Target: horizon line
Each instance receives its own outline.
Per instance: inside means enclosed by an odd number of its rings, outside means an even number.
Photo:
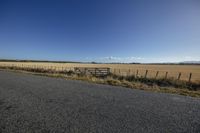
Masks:
[[[182,61],[178,62],[179,61],[175,62],[149,62],[148,63],[142,62],[108,62],[92,61],[80,61],[64,60],[51,60],[35,59],[6,59],[0,58],[0,62],[5,62],[3,61],[8,62],[46,62],[61,63],[84,63],[99,64],[200,64],[200,59],[199,61],[189,60]]]

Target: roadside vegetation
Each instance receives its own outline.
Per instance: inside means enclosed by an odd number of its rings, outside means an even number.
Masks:
[[[96,77],[91,75],[77,74],[70,70],[71,71],[54,71],[50,69],[32,68],[11,67],[4,67],[0,66],[0,69],[5,70],[11,70],[15,72],[23,72],[32,74],[37,75],[47,76],[54,77],[77,80],[81,80],[94,83],[105,84],[117,86],[121,86],[130,88],[143,90],[156,92],[160,92],[178,94],[188,96],[196,97],[200,97],[200,83],[198,82],[189,82],[178,80],[172,78],[168,79],[161,78],[157,79],[153,78],[148,78],[131,76],[120,76],[113,74],[111,74],[105,77]]]
[[[6,61],[0,61],[0,66],[7,66],[11,67],[14,66],[21,67],[26,69],[30,68],[39,69],[44,69],[49,71],[49,69],[53,69],[57,71],[64,71],[68,70],[73,69],[76,67],[82,67],[89,68],[87,67],[100,68],[110,68],[111,72],[117,75],[125,75],[123,76],[129,75],[133,75],[144,76],[146,72],[146,70],[148,70],[147,77],[149,78],[153,78],[155,77],[160,78],[164,77],[171,78],[171,77],[178,78],[179,74],[181,74],[180,76],[180,80],[182,80],[189,81],[190,73],[191,75],[191,81],[194,82],[199,82],[200,80],[200,65],[194,64],[189,65],[171,64],[122,64],[116,63],[104,64],[100,64],[95,62],[91,63],[77,63],[73,62],[73,63],[57,61],[58,62],[44,61],[32,61],[24,60],[26,61],[21,60],[17,61],[18,62],[10,60]]]

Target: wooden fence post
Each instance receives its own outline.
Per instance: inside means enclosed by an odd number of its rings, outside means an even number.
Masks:
[[[85,68],[84,72],[85,76],[87,72],[87,68]]]
[[[189,78],[189,84],[191,82],[192,74],[193,73],[190,73]]]
[[[158,77],[159,71],[157,71],[156,74],[155,79]]]
[[[177,79],[180,80],[181,74],[181,72],[180,72]]]
[[[148,70],[146,70],[144,78],[145,77],[146,79],[148,72]]]
[[[136,73],[136,77],[138,77],[138,75],[139,71],[137,69]]]
[[[131,74],[130,75],[131,71],[129,68],[128,75],[129,77]]]
[[[107,68],[107,74],[110,74],[110,68]]]
[[[166,72],[165,76],[165,80],[166,78],[167,80],[168,72]]]

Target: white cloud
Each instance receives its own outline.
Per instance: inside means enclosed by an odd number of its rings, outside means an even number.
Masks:
[[[200,61],[200,57],[196,57],[186,56],[184,57],[184,61]]]
[[[146,58],[138,57],[118,57],[111,56],[107,57],[103,57],[95,60],[98,62],[116,62],[125,63],[138,62],[142,62],[140,61],[145,59]]]
[[[184,56],[180,57],[182,56],[176,57],[172,56],[170,57],[164,56],[166,57],[157,57],[159,58],[153,57],[143,57],[137,56],[139,57],[134,56],[126,57],[107,56],[108,57],[102,57],[98,58],[92,57],[87,57],[83,60],[87,62],[89,62],[96,61],[94,62],[109,63],[168,63],[188,61],[200,61],[200,57]],[[80,59],[80,61],[84,61],[82,60]]]
[[[109,62],[116,63],[132,63],[136,62],[143,63],[159,63],[174,62],[190,61],[200,61],[200,57],[193,57],[189,56],[181,57],[163,57],[155,58],[147,57],[149,58],[139,57],[133,57],[135,56],[129,57],[120,57],[110,56],[108,57],[103,57],[91,60],[93,61],[105,63],[111,63]]]

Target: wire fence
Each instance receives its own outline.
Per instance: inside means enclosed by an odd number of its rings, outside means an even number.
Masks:
[[[171,71],[155,70],[144,69],[111,69],[111,72],[116,75],[125,76],[133,76],[138,77],[149,78],[160,79],[158,78],[171,79],[182,80],[190,82],[192,81],[195,82],[199,82],[200,78],[199,80],[198,75],[197,73],[178,72],[177,70],[177,72]]]
[[[110,73],[121,76],[132,76],[146,78],[151,78],[160,79],[158,78],[171,79],[182,80],[190,82],[200,82],[199,76],[197,73],[193,73],[179,72],[158,70],[142,69],[129,69],[111,68],[109,69]],[[70,67],[62,66],[48,65],[50,66],[44,65],[37,65],[19,64],[0,64],[0,67],[3,68],[14,68],[14,67],[19,69],[30,70],[34,71],[35,70],[39,70],[39,69],[43,71],[55,73],[70,72],[75,72],[75,69],[78,67]]]

